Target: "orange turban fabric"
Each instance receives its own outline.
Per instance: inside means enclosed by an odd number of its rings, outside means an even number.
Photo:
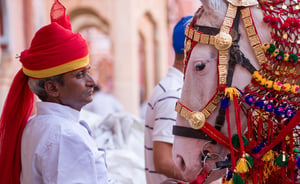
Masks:
[[[82,38],[80,34],[72,32],[69,17],[65,13],[65,8],[56,0],[55,1],[51,10],[51,24],[43,27],[37,31],[31,43],[30,48],[25,50],[21,53],[20,60],[22,64],[22,69],[16,74],[7,97],[0,120],[0,164],[1,168],[0,177],[0,184],[20,184],[21,159],[21,142],[22,134],[33,108],[34,96],[28,85],[28,77],[35,78],[47,78],[82,68],[86,67],[89,63],[88,47],[86,41]]]

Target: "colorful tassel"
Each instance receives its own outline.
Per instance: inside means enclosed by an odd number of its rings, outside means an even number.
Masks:
[[[243,157],[241,158],[237,161],[236,167],[236,171],[239,173],[245,173],[249,172],[248,164],[246,158]]]
[[[273,150],[269,150],[266,154],[265,153],[261,160],[267,162],[274,160],[274,154]]]
[[[251,156],[247,154],[243,154],[243,156],[237,161],[236,168],[236,172],[241,173],[245,173],[249,172],[250,168],[252,168],[254,162],[252,157]]]
[[[284,151],[275,159],[275,163],[279,166],[284,167],[288,165],[288,157],[285,153]]]
[[[221,100],[221,108],[225,109],[229,107],[230,103],[229,99],[225,97]]]
[[[281,61],[285,60],[284,59],[284,54],[286,54],[282,51],[279,51],[277,55],[275,56],[276,60]]]
[[[235,133],[232,137],[232,143],[235,148],[240,148],[240,144],[238,135],[236,134]],[[243,145],[245,146],[249,145],[249,143],[246,137],[244,136],[242,136],[243,141]]]
[[[231,179],[228,181],[226,180],[221,183],[223,184],[233,184],[233,180]]]
[[[276,48],[274,44],[270,44],[269,46],[270,47],[266,49],[266,53],[267,51],[270,55],[271,54],[276,50]]]
[[[291,155],[288,160],[288,167],[291,167],[289,168],[294,169],[296,164],[296,158],[292,155]]]
[[[253,156],[252,158],[249,154],[245,154],[246,156],[247,163],[248,163],[250,168],[252,168],[254,164],[254,161]]]
[[[242,96],[241,95],[240,91],[236,88],[234,87],[229,87],[225,88],[225,96],[226,96],[232,101],[233,101],[233,97],[234,95],[238,97]]]
[[[288,60],[288,61],[292,63],[296,63],[298,60],[298,56],[295,54],[290,54]]]
[[[233,184],[244,184],[244,182],[240,175],[236,173],[234,173],[233,180]]]

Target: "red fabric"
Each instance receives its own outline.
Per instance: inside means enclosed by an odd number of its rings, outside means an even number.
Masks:
[[[25,50],[21,53],[20,60],[25,68],[31,70],[40,70],[47,69],[64,64],[77,59],[82,58],[88,55],[88,46],[86,42],[79,33],[72,33],[71,26],[69,16],[65,14],[65,7],[57,0],[55,1],[51,9],[51,24],[43,27],[37,31],[31,43],[30,48]]]
[[[5,103],[0,121],[0,164],[1,168],[0,177],[0,184],[20,184],[21,156],[21,139],[23,130],[31,113],[33,106],[34,96],[27,84],[28,78],[23,73],[21,69],[15,77],[9,92]]]
[[[39,70],[46,69],[61,65],[80,58],[84,57],[88,55],[88,47],[86,42],[79,33],[74,33],[70,30],[68,30],[58,24],[54,22],[49,25],[45,26],[38,31],[35,35],[32,41],[29,49],[25,50],[21,53],[20,60],[25,68],[32,70]]]
[[[51,18],[51,22],[56,22],[60,25],[67,29],[71,30],[71,27],[70,20],[69,16],[65,14],[66,9],[65,8],[58,0],[55,0],[55,2],[52,7],[51,10],[51,15],[50,13]]]

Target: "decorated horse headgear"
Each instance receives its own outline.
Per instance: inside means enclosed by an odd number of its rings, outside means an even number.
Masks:
[[[186,27],[185,56],[185,63],[187,67],[191,52],[197,43],[213,45],[218,51],[218,89],[211,99],[201,111],[193,111],[178,101],[175,110],[190,123],[191,128],[174,126],[173,131],[175,135],[216,141],[231,151],[231,165],[227,176],[223,179],[224,183],[233,182],[234,184],[243,182],[249,179],[255,183],[276,183],[281,182],[294,183],[300,180],[300,154],[299,150],[300,142],[300,129],[299,125],[300,119],[300,91],[299,87],[300,81],[299,73],[300,69],[299,39],[300,25],[300,1],[288,1],[280,0],[272,1],[264,0],[260,2],[260,6],[264,13],[264,22],[272,27],[271,35],[273,40],[269,43],[261,43],[257,33],[249,6],[259,5],[257,1],[228,0],[228,8],[221,29],[195,25],[196,18]],[[259,70],[255,69],[239,49],[238,43],[239,39],[238,28],[238,20],[242,19],[250,44],[261,67]],[[235,64],[240,64],[252,74],[252,82],[242,91],[231,86],[232,77]],[[231,136],[230,132],[229,113],[228,107],[231,100],[234,104],[236,117],[237,134],[229,138],[219,132],[226,118],[228,125],[228,134]],[[248,117],[248,130],[244,136],[241,131],[240,112],[241,107]],[[219,113],[214,127],[205,121],[220,105]]]

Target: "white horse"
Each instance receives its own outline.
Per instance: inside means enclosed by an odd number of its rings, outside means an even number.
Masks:
[[[176,125],[173,130],[175,136],[175,140],[173,148],[173,158],[185,177],[187,181],[192,181],[200,173],[206,182],[209,183],[218,179],[225,175],[226,169],[216,170],[215,162],[223,160],[232,148],[225,138],[237,133],[235,111],[236,107],[232,101],[229,109],[231,126],[231,135],[228,135],[228,130],[227,121],[219,126],[224,137],[217,135],[215,136],[221,138],[214,144],[204,138],[208,136],[214,136],[215,128],[209,133],[205,132],[200,139],[196,139],[193,132],[182,133],[181,127],[192,127],[198,129],[207,126],[200,122],[205,121],[214,126],[219,112],[221,98],[225,95],[221,87],[228,84],[242,90],[251,82],[253,72],[260,69],[262,63],[266,62],[266,58],[260,46],[265,43],[270,43],[271,39],[271,27],[263,21],[264,14],[257,1],[250,0],[246,1],[242,0],[202,0],[202,7],[194,14],[193,26],[188,26],[186,32],[188,38],[185,47],[187,55],[186,61],[185,80],[182,90],[181,98],[176,107],[178,114]],[[230,51],[231,41],[237,40],[237,31],[240,35],[238,45],[240,50],[252,65],[244,67],[239,62],[235,67],[234,72],[231,73],[225,69],[231,66],[227,62],[230,57],[227,53]],[[241,122],[241,133],[247,131],[247,118],[245,114],[241,112],[239,122]],[[237,22],[234,21],[235,13],[240,5],[241,13]],[[191,114],[194,112],[202,112],[195,115]],[[228,33],[232,36],[228,38]],[[238,29],[234,30],[235,25]],[[234,75],[229,78],[228,75]]]

